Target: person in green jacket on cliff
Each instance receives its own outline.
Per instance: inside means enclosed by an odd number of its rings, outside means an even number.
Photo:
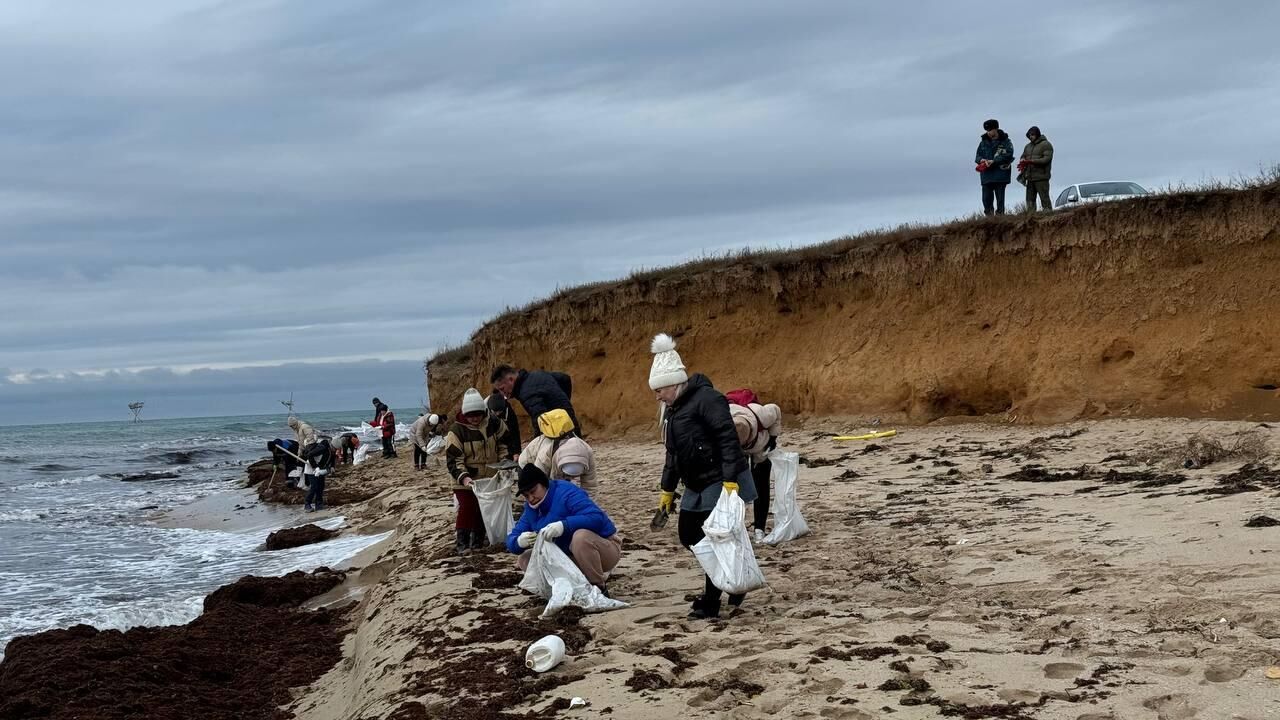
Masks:
[[[1018,179],[1026,185],[1026,211],[1030,213],[1037,210],[1036,201],[1038,196],[1041,210],[1051,210],[1050,189],[1051,168],[1053,157],[1053,147],[1037,126],[1032,126],[1027,132],[1026,136],[1029,141],[1025,147],[1018,164],[1019,174]]]

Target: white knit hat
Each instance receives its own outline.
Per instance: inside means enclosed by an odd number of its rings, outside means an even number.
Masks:
[[[462,403],[462,414],[467,414],[479,412],[487,412],[487,407],[484,399],[478,390],[471,388],[465,392]]]
[[[654,358],[649,380],[650,387],[654,390],[683,383],[688,380],[686,369],[679,354],[675,350],[676,344],[673,338],[664,333],[656,336],[652,341],[651,348]]]
[[[434,414],[434,413],[428,416],[428,424],[434,426],[439,425],[441,418],[438,414]]]

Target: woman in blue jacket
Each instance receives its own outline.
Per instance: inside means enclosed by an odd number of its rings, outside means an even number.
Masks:
[[[609,574],[620,561],[622,546],[616,528],[605,512],[598,507],[583,490],[567,480],[550,480],[537,465],[530,463],[521,469],[517,488],[526,501],[525,508],[507,539],[507,548],[511,553],[520,555],[517,564],[522,571],[526,569],[538,536],[555,542],[558,547],[571,557],[587,579],[607,594],[606,583]]]

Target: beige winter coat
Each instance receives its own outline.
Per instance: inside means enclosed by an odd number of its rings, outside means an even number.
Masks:
[[[290,417],[287,423],[290,428],[294,430],[296,439],[299,444],[299,454],[309,445],[317,442],[317,434],[312,426],[296,417]]]
[[[571,463],[578,463],[584,465],[586,470],[576,478],[576,483],[590,494],[599,486],[593,449],[584,441],[574,436],[568,436],[557,441],[545,435],[541,435],[530,441],[520,454],[519,463],[521,467],[531,463],[537,466],[552,479],[566,479],[566,475],[563,471],[564,466]]]
[[[782,414],[780,408],[775,404],[762,405],[753,403],[747,406],[730,404],[730,413],[734,423],[740,445],[753,464],[762,463],[766,458],[765,448],[769,443],[770,437],[777,437],[782,431]]]
[[[429,415],[423,415],[416,418],[410,427],[409,435],[411,439],[416,446],[424,451],[427,449],[432,433],[433,428],[429,423]]]

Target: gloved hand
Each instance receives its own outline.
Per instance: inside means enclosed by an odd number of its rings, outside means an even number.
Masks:
[[[517,541],[517,545],[522,548],[527,549],[532,548],[539,534],[531,531],[527,531],[518,536]]]
[[[552,540],[563,535],[565,529],[563,522],[557,521],[544,526],[539,533],[540,537],[545,540]]]
[[[739,492],[739,486],[737,482],[726,481],[721,484],[723,484],[723,488],[725,492]]]
[[[459,481],[461,485],[467,487],[471,487],[474,482],[468,475],[464,475]]]
[[[768,442],[764,448],[766,452],[770,452],[777,449],[778,435],[771,435]]]
[[[662,491],[660,495],[659,509],[663,510],[669,513],[674,512],[674,500],[675,494],[674,492]]]

